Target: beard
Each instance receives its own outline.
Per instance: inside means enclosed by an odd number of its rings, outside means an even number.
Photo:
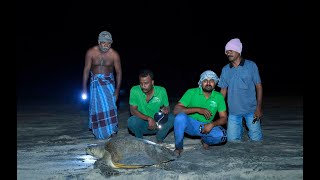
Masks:
[[[145,93],[146,93],[150,92],[152,88],[145,88],[147,89],[141,88],[141,90]]]
[[[109,47],[105,47],[99,46],[99,47],[102,52],[106,52],[111,48]]]
[[[230,62],[234,61],[235,60],[234,56],[228,55],[227,57]]]
[[[211,93],[214,89],[212,86],[208,85],[204,87],[201,89],[205,92]]]

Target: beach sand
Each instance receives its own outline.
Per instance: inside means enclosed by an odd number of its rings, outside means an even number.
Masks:
[[[235,143],[227,143],[221,146],[210,146],[208,150],[204,150],[199,139],[186,136],[184,142],[184,150],[181,157],[163,165],[129,170],[119,169],[120,175],[104,177],[98,169],[93,168],[94,158],[86,154],[85,149],[89,144],[105,142],[101,140],[96,140],[88,129],[88,113],[87,104],[76,102],[52,102],[48,101],[38,102],[18,102],[17,107],[17,179],[21,180],[54,179],[98,179],[159,179],[163,180],[170,179],[238,179],[280,179],[294,180],[303,179],[303,98],[297,96],[264,97],[264,116],[262,120],[264,139],[261,143],[250,142],[245,135],[243,142]],[[130,135],[126,126],[129,115],[129,108],[126,100],[119,105],[119,128],[118,137]],[[174,139],[173,132],[170,132],[162,145],[174,150]],[[144,136],[147,140],[155,141],[155,136]],[[171,102],[172,106],[177,102]]]

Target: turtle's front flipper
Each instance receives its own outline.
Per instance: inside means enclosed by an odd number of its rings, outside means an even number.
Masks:
[[[108,166],[107,166],[102,169],[100,169],[102,175],[108,178],[108,177],[120,175],[120,172]]]
[[[110,162],[108,162],[103,159],[101,159],[97,160],[94,164],[95,168],[101,169],[100,170],[102,175],[106,177],[114,176],[116,175],[120,175],[120,172],[114,169],[114,167],[111,167],[109,163]]]

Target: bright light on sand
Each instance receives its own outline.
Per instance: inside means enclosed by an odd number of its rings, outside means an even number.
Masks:
[[[77,157],[80,159],[82,159],[82,162],[85,164],[89,164],[87,165],[94,164],[94,162],[98,159],[90,155],[81,155]]]

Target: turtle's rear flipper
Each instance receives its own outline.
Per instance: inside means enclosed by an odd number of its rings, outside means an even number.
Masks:
[[[117,167],[115,168],[124,169],[133,169],[142,168],[146,166],[144,165],[130,165],[118,163],[112,163]]]

